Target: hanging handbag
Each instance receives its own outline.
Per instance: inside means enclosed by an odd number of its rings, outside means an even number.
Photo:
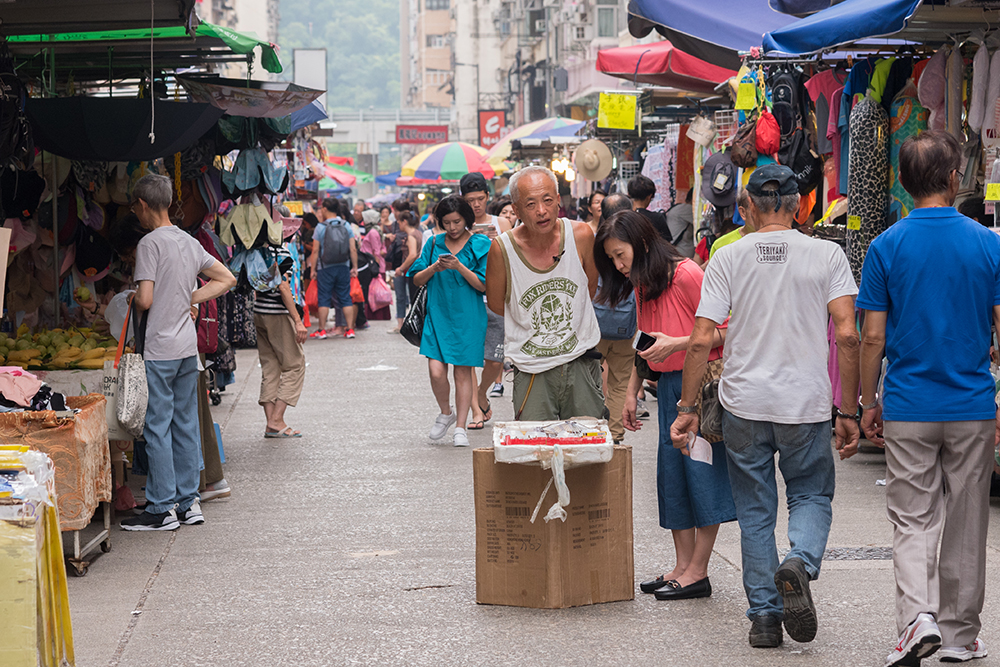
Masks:
[[[400,334],[409,342],[413,345],[419,347],[421,342],[422,334],[427,308],[427,285],[423,285],[417,292],[407,312],[400,330]]]
[[[659,380],[661,373],[650,368],[648,361],[644,359],[641,355],[637,353],[634,359],[634,363],[637,375],[640,379],[655,382]],[[642,306],[641,289],[637,298],[637,307],[639,319],[641,317],[641,310]]]
[[[722,418],[723,410],[719,398],[719,387],[723,369],[723,359],[719,359],[707,361],[705,376],[703,376],[701,389],[696,399],[699,415],[700,432],[703,438],[712,443],[723,440],[722,427]]]
[[[118,394],[117,417],[122,427],[134,437],[140,437],[143,432],[148,401],[148,389],[143,357],[146,320],[145,314],[140,320],[138,311],[133,311],[134,296],[129,302],[129,307],[118,345],[114,366],[118,369]],[[130,317],[134,317],[133,327],[135,352],[123,354]]]
[[[413,345],[419,347],[421,342],[422,332],[427,311],[427,293],[429,282],[419,288],[411,303],[400,328],[400,334]],[[430,265],[435,262],[438,249],[437,240],[442,234],[432,240],[433,245],[431,250]]]
[[[745,124],[740,126],[734,137],[730,151],[730,158],[735,166],[745,169],[755,167],[758,159],[758,151],[756,145],[756,128],[757,120],[755,115],[751,115]]]

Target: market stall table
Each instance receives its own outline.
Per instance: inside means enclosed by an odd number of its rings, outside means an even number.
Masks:
[[[104,552],[110,551],[111,504],[112,497],[111,466],[106,415],[106,398],[101,394],[92,393],[87,395],[67,397],[67,407],[80,411],[76,413],[48,411],[9,413],[0,414],[0,442],[7,444],[22,444],[46,453],[53,460],[56,470],[56,494],[60,520],[60,530],[73,533],[73,553],[68,559],[78,576],[84,575],[90,562],[83,559],[99,545]],[[96,510],[103,503],[104,526],[97,536],[81,547],[79,532],[89,525]]]

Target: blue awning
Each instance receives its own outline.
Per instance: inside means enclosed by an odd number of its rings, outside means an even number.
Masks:
[[[382,175],[378,175],[374,178],[377,184],[391,186],[396,186],[396,181],[401,175],[401,171],[396,171],[391,173]]]
[[[290,133],[294,133],[299,129],[320,121],[327,120],[328,116],[321,102],[318,99],[291,114],[291,128]]]
[[[644,37],[654,29],[671,41],[674,46],[684,52],[721,67],[737,70],[742,64],[737,52],[760,46],[764,34],[797,23],[800,19],[772,10],[768,0],[639,0],[629,0],[629,30],[633,36]]]
[[[799,17],[804,17],[828,8],[833,5],[843,1],[844,0],[768,0],[771,8],[779,12]]]
[[[801,55],[817,53],[824,50],[866,39],[896,35],[905,29],[924,0],[846,0],[840,3],[764,35],[763,45],[766,53],[774,55]],[[944,14],[945,7],[934,7],[936,11]]]

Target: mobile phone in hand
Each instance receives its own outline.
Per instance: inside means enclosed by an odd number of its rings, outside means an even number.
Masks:
[[[446,252],[444,253],[440,253],[438,256],[439,259],[444,258],[454,258],[454,254]]]
[[[633,346],[637,351],[641,352],[650,348],[656,341],[654,337],[642,331],[639,330],[633,342]]]

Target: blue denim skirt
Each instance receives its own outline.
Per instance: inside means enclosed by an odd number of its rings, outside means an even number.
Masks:
[[[728,472],[726,451],[724,442],[713,443],[713,465],[695,461],[674,448],[670,435],[670,428],[677,416],[676,404],[680,400],[682,388],[682,371],[663,372],[658,382],[657,398],[659,425],[659,441],[657,467],[657,484],[660,527],[671,530],[681,530],[718,524],[736,520],[736,514]]]

